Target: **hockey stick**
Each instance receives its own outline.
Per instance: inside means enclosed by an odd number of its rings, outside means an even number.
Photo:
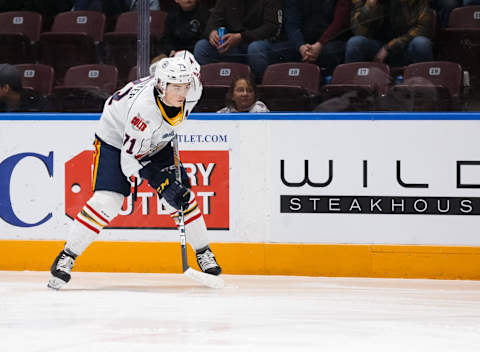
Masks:
[[[187,257],[186,238],[183,207],[178,210],[178,223],[180,239],[182,262],[182,269],[184,274],[194,280],[202,284],[212,288],[224,288],[224,283],[223,279],[217,276],[201,272],[193,269],[189,267]],[[175,174],[177,181],[181,183],[181,171],[177,136],[176,133],[172,141],[173,151],[173,156],[175,168]]]

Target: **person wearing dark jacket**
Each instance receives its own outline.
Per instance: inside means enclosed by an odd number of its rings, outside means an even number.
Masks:
[[[198,41],[194,49],[194,55],[200,65],[221,61],[227,61],[248,62],[257,80],[260,80],[268,63],[269,41],[278,36],[281,30],[282,18],[282,0],[217,0],[216,4],[213,9],[206,27],[205,34],[206,39]],[[225,27],[226,31],[222,39],[218,36],[218,27]]]
[[[180,50],[187,50],[192,52],[197,41],[203,37],[203,33],[210,14],[208,8],[204,6],[197,0],[176,0],[176,4],[174,8],[169,11],[166,20],[165,29],[161,44],[161,53],[169,56],[174,52]]]
[[[342,63],[344,59],[345,47],[348,32],[349,32],[351,0],[326,0],[322,1],[308,0],[285,0],[285,32],[289,42],[291,55],[288,59],[316,63],[325,70],[324,74],[331,75],[335,66]],[[273,48],[275,51],[275,44]]]
[[[402,66],[418,62],[433,61],[432,39],[433,31],[433,11],[429,5],[429,0],[352,0],[351,23],[355,35],[347,41],[345,62],[375,61],[395,66]]]

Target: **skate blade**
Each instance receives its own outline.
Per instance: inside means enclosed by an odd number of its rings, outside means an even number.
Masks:
[[[47,287],[52,288],[50,289],[58,290],[66,284],[66,282],[65,281],[55,277],[52,277],[48,282]]]

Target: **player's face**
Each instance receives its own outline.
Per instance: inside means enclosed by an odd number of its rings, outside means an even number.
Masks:
[[[190,11],[194,9],[196,7],[198,0],[175,0],[177,4],[178,3],[179,4],[183,11]]]
[[[177,84],[175,83],[171,83],[167,85],[164,99],[165,103],[170,106],[177,107],[181,107],[185,100],[190,87],[190,83]]]
[[[232,99],[235,104],[236,108],[239,112],[246,111],[254,102],[255,97],[253,88],[245,79],[241,79],[236,82],[233,92]]]

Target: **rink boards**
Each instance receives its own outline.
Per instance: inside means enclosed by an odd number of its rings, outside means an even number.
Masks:
[[[180,133],[181,157],[188,171],[199,205],[204,213],[212,246],[226,273],[336,276],[415,277],[480,279],[480,152],[478,140],[480,133],[480,114],[272,114],[193,114]],[[46,270],[66,239],[71,220],[91,194],[91,173],[92,141],[99,114],[2,114],[0,122],[0,270]],[[126,199],[121,214],[77,262],[76,271],[179,272],[181,267],[177,230],[148,185],[140,184],[138,202]]]

